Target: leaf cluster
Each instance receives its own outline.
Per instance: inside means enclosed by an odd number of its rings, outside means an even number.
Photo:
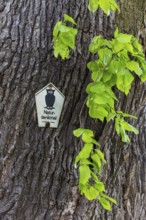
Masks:
[[[77,34],[77,29],[69,26],[67,26],[65,22],[69,22],[75,25],[76,25],[74,19],[66,14],[64,14],[64,22],[60,21],[57,22],[54,28],[53,33],[53,41],[54,45],[53,47],[54,51],[54,55],[57,59],[59,55],[60,55],[62,59],[68,58],[69,57],[70,49],[74,50],[75,48],[75,38]]]
[[[134,36],[127,34],[119,33],[117,28],[114,34],[114,38],[111,40],[104,39],[100,36],[94,37],[89,47],[89,51],[94,54],[97,54],[98,59],[90,62],[87,65],[91,73],[92,82],[88,84],[86,90],[88,94],[87,105],[89,109],[89,116],[95,119],[99,119],[102,121],[106,120],[108,123],[111,119],[115,119],[115,126],[117,134],[121,136],[123,142],[129,142],[130,140],[126,132],[127,131],[133,132],[137,134],[139,132],[133,126],[127,123],[124,119],[126,113],[120,112],[115,110],[115,101],[119,101],[118,100],[112,89],[115,86],[122,92],[126,95],[128,94],[131,88],[132,83],[134,79],[134,75],[137,75],[142,81],[146,80],[146,63],[144,53],[142,52],[142,48],[138,41]],[[130,118],[134,116],[129,115]]]
[[[104,155],[100,149],[95,148],[95,146],[100,146],[100,144],[94,139],[94,135],[92,130],[88,129],[81,128],[74,130],[73,134],[77,137],[81,137],[83,142],[84,142],[84,145],[82,149],[76,157],[75,161],[75,165],[79,163],[79,189],[81,193],[85,195],[85,197],[89,200],[97,199],[103,207],[103,208],[107,210],[111,210],[111,206],[110,202],[112,202],[116,204],[116,202],[113,198],[109,197],[105,194],[105,188],[104,183],[100,180],[99,180],[98,176],[102,171],[102,165],[106,163],[106,159],[105,161]]]
[[[89,0],[88,8],[91,12],[95,13],[93,12],[96,12],[99,7],[103,10],[105,14],[109,15],[111,10],[116,10],[120,11],[120,10],[116,2],[114,1],[116,0]]]
[[[133,132],[138,135],[138,130],[126,121],[126,118],[132,118],[136,119],[136,117],[115,109],[115,102],[119,101],[113,91],[113,87],[115,87],[126,95],[129,93],[135,74],[140,78],[143,83],[146,79],[146,63],[144,53],[142,52],[142,48],[137,39],[132,35],[119,33],[118,29],[116,29],[113,40],[108,40],[101,37],[103,36],[98,36],[94,37],[89,47],[91,53],[96,55],[97,59],[88,63],[87,66],[91,72],[91,76],[92,82],[88,84],[86,91],[88,95],[86,106],[89,108],[89,114],[91,118],[98,119],[102,121],[106,120],[108,122],[114,119],[115,128],[116,132],[121,138],[123,142],[131,142],[127,132]],[[79,191],[89,200],[97,199],[105,210],[111,210],[111,202],[117,204],[115,200],[105,194],[105,187],[103,183],[99,178],[102,171],[103,166],[106,162],[103,152],[99,149],[100,145],[94,138],[93,130],[80,128],[73,131],[75,137],[81,137],[84,144],[83,147],[75,159],[75,165],[79,167]],[[65,14],[64,17],[64,22],[60,21],[57,22],[54,28],[53,34],[54,50],[54,56],[57,57],[60,55],[62,59],[69,58],[70,49],[75,50],[75,38],[77,34],[77,29],[66,25],[66,22],[70,22],[73,25],[77,25],[76,24],[73,18]],[[88,9],[94,13],[99,7],[103,10],[105,14],[109,15],[111,10],[120,10],[115,0],[89,0]]]

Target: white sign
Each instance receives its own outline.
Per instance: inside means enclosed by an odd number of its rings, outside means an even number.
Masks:
[[[45,127],[49,122],[49,126],[52,127],[57,128],[58,126],[59,121],[63,105],[65,97],[64,96],[52,83],[49,83],[48,85],[43,88],[35,94],[36,103],[38,120],[38,126],[41,127]]]

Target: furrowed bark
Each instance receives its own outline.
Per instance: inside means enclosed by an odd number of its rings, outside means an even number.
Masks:
[[[90,81],[90,74],[86,67],[86,63],[92,58],[87,48],[93,36],[100,34],[108,38],[112,37],[115,26],[118,25],[120,30],[127,33],[132,33],[139,38],[145,49],[146,45],[145,32],[145,17],[144,10],[146,5],[145,1],[140,0],[124,2],[120,0],[121,14],[112,14],[108,17],[100,10],[95,14],[90,13],[87,8],[87,1],[45,0],[1,0],[0,5],[0,220],[92,220],[97,219],[120,220],[144,220],[146,216],[146,200],[145,196],[146,172],[146,152],[145,148],[146,120],[145,93],[145,86],[136,79],[130,94],[126,97],[119,92],[119,102],[116,107],[121,107],[123,111],[136,115],[139,119],[131,122],[140,130],[139,136],[131,135],[131,144],[123,144],[115,133],[113,123],[103,124],[88,118],[86,106],[81,110],[86,98],[85,88]],[[104,211],[96,201],[90,202],[78,193],[78,176],[77,171],[74,167],[74,158],[83,144],[72,136],[72,131],[81,125],[94,130],[97,138],[102,144],[108,163],[104,170],[103,177],[107,187],[108,194],[117,200],[119,206],[114,206],[111,212]],[[66,97],[61,119],[57,129],[38,127],[35,102],[35,93],[49,82],[53,83]],[[75,51],[71,53],[69,60],[55,59],[53,55],[52,33],[55,23],[63,18],[64,13],[69,14],[76,20],[79,32],[76,43],[77,47]]]

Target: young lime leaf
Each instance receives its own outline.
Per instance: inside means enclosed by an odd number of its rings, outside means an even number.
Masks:
[[[109,201],[106,199],[102,197],[101,198],[100,196],[99,201],[103,208],[107,210],[111,210],[111,206]]]
[[[106,164],[106,159],[105,161],[104,155],[102,151],[98,149],[95,150],[100,158],[103,162],[104,163]]]
[[[131,85],[134,79],[133,75],[132,75],[128,69],[124,69],[124,68],[119,72],[118,72],[117,76],[117,80],[116,85],[119,90],[123,92],[127,95],[128,94],[130,89],[131,89]]]
[[[123,34],[121,33],[117,35],[116,40],[121,43],[130,43],[132,38],[132,35],[127,34]]]
[[[76,23],[73,18],[66,14],[64,14],[64,21],[66,21],[71,22],[71,23],[76,25]]]
[[[111,113],[109,114],[108,115],[106,119],[108,123],[110,120],[115,118],[116,117],[116,113]]]
[[[97,154],[93,154],[91,157],[94,163],[95,164],[96,164],[99,171],[101,170],[101,163],[100,158]]]
[[[135,133],[136,134],[140,133],[139,132],[136,128],[125,121],[122,121],[121,123],[121,127],[125,129],[124,130],[130,131]]]
[[[88,143],[92,143],[92,137],[85,133],[83,133],[82,138],[83,142]]]
[[[98,82],[90,84],[90,92],[96,93],[99,94],[103,93],[106,89],[105,85],[101,82]],[[88,88],[88,87],[87,86],[87,88]]]
[[[140,54],[142,51],[142,45],[138,42],[137,37],[136,39],[133,35],[132,40],[132,44],[135,50],[139,52]]]
[[[114,38],[118,38],[117,37],[119,33],[118,27],[116,27],[116,29],[114,33]]]
[[[146,81],[146,72],[145,70],[141,76],[141,81],[144,82]]]
[[[126,133],[124,128],[122,127],[120,127],[120,136],[122,137],[122,141],[125,142],[130,142],[130,140],[127,134]]]
[[[100,73],[101,72],[96,71],[98,72],[92,72],[92,80],[95,81],[97,81],[95,80],[99,77]],[[141,80],[143,80],[142,78]],[[144,78],[144,77],[143,76],[143,78]]]
[[[75,163],[78,163],[78,161],[89,158],[91,152],[93,148],[93,144],[85,144],[84,146],[77,156],[75,160]]]
[[[93,163],[86,159],[80,159],[80,165],[92,165],[93,167]]]
[[[88,62],[87,65],[88,69],[93,72],[97,71],[98,70],[98,66],[99,66],[97,62],[95,61],[91,61],[93,62]]]
[[[98,146],[101,146],[99,142],[98,142],[94,139],[92,137],[92,143]]]
[[[143,72],[139,65],[139,63],[135,61],[129,61],[126,66],[127,66],[127,67],[130,71],[134,71],[138,76],[141,76]]]
[[[109,98],[111,97],[107,96],[103,93],[104,94],[95,94],[93,97],[93,102],[96,104],[105,104],[109,102]]]
[[[97,182],[94,184],[94,187],[100,192],[101,192],[105,191],[105,187],[103,183],[99,181],[95,181]]]
[[[64,44],[72,49],[76,48],[75,47],[75,39],[73,35],[72,36],[71,32],[68,33],[64,32],[59,34],[61,35],[59,36],[62,41]]]
[[[92,176],[95,182],[99,182],[99,180],[97,176],[94,172],[92,172]]]
[[[74,136],[79,137],[82,135],[85,129],[83,128],[78,128],[77,130],[76,128],[73,132]]]
[[[91,171],[89,167],[90,166],[85,165],[81,165],[79,168],[79,175],[80,173],[79,178],[79,184],[81,184],[85,185],[88,181],[91,175]]]
[[[99,4],[99,0],[89,0],[88,8],[91,12],[95,13],[93,12],[96,12],[97,8],[98,10]]]
[[[99,0],[99,4],[101,8],[104,12],[105,14],[109,15],[110,13],[111,6],[109,1],[105,0]]]
[[[110,6],[112,10],[116,10],[117,9],[120,13],[120,8],[119,7],[116,3],[115,0],[110,0]]]
[[[54,51],[54,55],[56,58],[60,55],[62,59],[69,58],[69,48],[73,49],[74,51],[75,47],[75,37],[77,33],[77,29],[70,27],[67,26],[60,21],[58,21],[55,26],[54,28],[53,35],[53,43],[54,43],[53,47]]]
[[[84,134],[90,137],[93,137],[94,135],[93,131],[89,129],[84,129]]]
[[[60,26],[63,24],[62,21],[58,21],[55,26],[53,32],[53,36],[56,37],[57,37],[58,34],[60,30]]]
[[[70,27],[69,27],[62,23],[62,25],[59,25],[59,31],[62,32],[70,32]]]
[[[109,82],[114,81],[112,80],[113,74],[109,69],[106,71],[105,71],[102,77],[103,82],[106,83],[106,81],[108,86]]]
[[[132,118],[137,119],[137,117],[123,112],[121,111],[117,111],[117,113],[122,115],[124,117],[128,117]]]
[[[99,194],[99,192],[95,187],[91,186],[89,188],[85,188],[83,191],[85,195],[85,197],[89,200],[91,200],[96,199]]]
[[[115,120],[115,128],[118,135],[120,135],[120,117],[118,115]]]
[[[102,121],[107,117],[108,113],[108,112],[104,107],[96,105],[97,104],[92,104],[90,108],[89,109],[89,113],[90,117],[94,118],[99,119]]]
[[[106,48],[101,48],[98,52],[98,54],[100,58],[105,66],[108,65],[109,61],[110,62],[112,58],[112,51],[110,49]]]
[[[113,203],[117,205],[117,201],[114,199],[102,193],[100,193],[100,196],[105,198],[112,202]]]
[[[56,38],[55,36],[54,41],[54,46],[53,47],[54,51],[54,55],[57,59],[59,55],[60,55],[62,59],[68,58],[69,56],[69,50],[67,46],[63,43],[59,37]]]

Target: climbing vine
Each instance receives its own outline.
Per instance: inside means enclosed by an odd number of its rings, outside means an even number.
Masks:
[[[127,96],[130,91],[135,74],[139,77],[143,83],[146,79],[146,63],[144,54],[142,51],[142,47],[133,35],[120,33],[119,34],[118,27],[114,33],[114,38],[110,40],[105,39],[101,36],[97,36],[93,38],[89,48],[90,53],[94,54],[97,58],[89,62],[87,66],[91,73],[91,82],[87,85],[86,92],[88,93],[86,104],[89,110],[89,116],[94,119],[107,122],[114,121],[115,129],[123,142],[131,142],[127,132],[133,132],[138,135],[138,130],[126,121],[127,118],[132,118],[136,119],[136,117],[129,114],[125,113],[120,110],[115,109],[115,103],[118,99],[113,91],[113,87],[115,87]],[[104,184],[101,180],[101,174],[103,170],[103,166],[106,162],[103,152],[100,149],[100,143],[95,140],[93,130],[82,128],[78,128],[72,132],[76,137],[81,138],[84,144],[83,147],[75,159],[75,165],[79,170],[79,187],[80,193],[85,195],[85,197],[89,200],[97,199],[105,210],[111,210],[111,202],[117,204],[114,199],[106,195],[106,192]],[[70,49],[75,50],[75,38],[77,34],[77,29],[67,25],[66,22],[70,22],[72,26],[76,24],[72,17],[65,14],[64,17],[64,22],[58,21],[55,26],[53,33],[54,51],[54,56],[57,57],[60,55],[62,59],[69,58]],[[94,13],[99,7],[109,16],[110,10],[119,10],[118,6],[114,0],[89,0],[88,9]]]
[[[110,10],[116,10],[116,8],[119,12],[120,10],[116,2],[114,1],[116,0],[89,0],[88,8],[91,12],[95,13],[93,12],[96,12],[99,7],[103,10],[105,14],[109,15],[110,14]]]
[[[62,59],[68,58],[69,56],[70,49],[74,50],[75,48],[75,37],[77,33],[77,29],[66,25],[66,22],[69,22],[75,25],[76,25],[74,19],[66,14],[64,14],[64,22],[60,21],[57,22],[54,28],[53,35],[54,51],[54,55],[57,59],[59,55],[60,55]]]

